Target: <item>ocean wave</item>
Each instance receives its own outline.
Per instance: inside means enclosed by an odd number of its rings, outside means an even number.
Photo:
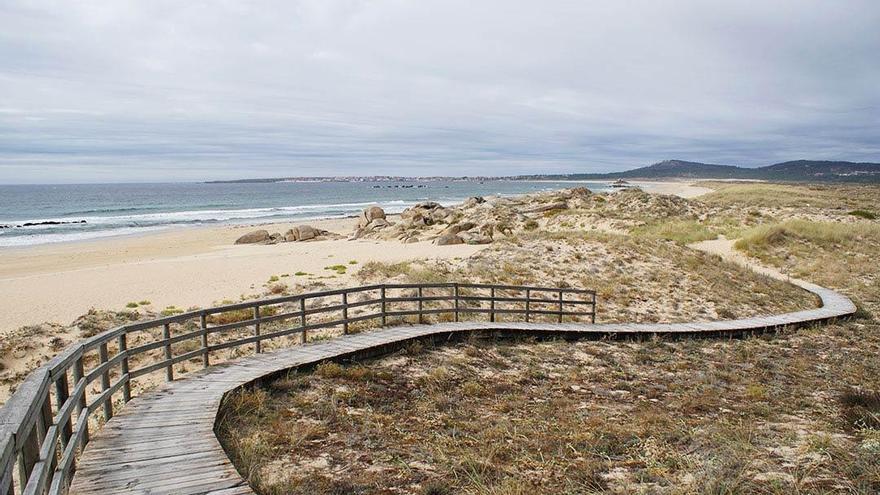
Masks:
[[[120,215],[92,216],[86,215],[74,217],[70,216],[8,221],[0,220],[0,225],[20,226],[26,224],[33,224],[26,227],[17,227],[13,230],[24,230],[50,227],[61,228],[65,227],[104,226],[108,227],[119,226],[146,226],[200,223],[209,223],[266,218],[292,217],[324,211],[328,214],[355,213],[366,206],[377,204],[389,210],[401,210],[411,202],[400,200],[391,201],[324,204],[253,208],[235,209],[206,209]],[[57,225],[46,225],[55,221]]]
[[[18,247],[65,242],[83,241],[93,239],[150,232],[169,228],[166,226],[156,226],[152,227],[134,227],[109,230],[101,230],[82,232],[62,232],[20,236],[0,235],[0,248],[9,247]]]

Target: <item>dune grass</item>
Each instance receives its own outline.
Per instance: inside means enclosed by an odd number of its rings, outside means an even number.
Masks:
[[[714,192],[702,196],[698,199],[707,204],[727,207],[736,206],[749,208],[812,207],[847,211],[857,209],[872,210],[880,201],[880,189],[875,186],[822,184],[739,183],[717,182],[701,182],[700,184],[713,188]]]
[[[777,245],[797,240],[811,243],[824,248],[834,247],[857,248],[862,243],[875,243],[880,241],[880,225],[873,223],[862,222],[854,223],[820,222],[798,219],[783,222],[758,226],[744,233],[743,237],[736,242],[736,248],[742,250],[759,254],[760,250],[770,246]]]

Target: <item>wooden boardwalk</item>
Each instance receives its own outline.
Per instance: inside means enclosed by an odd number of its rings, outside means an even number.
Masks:
[[[96,434],[81,456],[71,489],[74,494],[199,494],[226,495],[253,494],[252,490],[236,471],[214,434],[214,425],[222,399],[226,393],[256,380],[293,368],[332,359],[360,358],[381,354],[402,346],[411,340],[431,338],[441,340],[468,333],[497,331],[505,333],[571,337],[633,337],[657,335],[689,337],[740,335],[823,322],[853,314],[856,308],[848,298],[831,290],[801,281],[791,281],[820,297],[822,304],[820,308],[766,317],[710,322],[671,324],[492,323],[466,322],[394,327],[266,353],[211,367],[166,384],[157,390],[133,399]]]

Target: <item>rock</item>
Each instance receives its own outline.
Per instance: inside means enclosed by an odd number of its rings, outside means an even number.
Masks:
[[[382,218],[377,218],[368,223],[368,228],[373,229],[381,229],[387,227],[391,225],[390,221],[389,223],[384,217]]]
[[[443,230],[440,235],[452,235],[457,234],[461,232],[467,231],[474,228],[475,224],[472,222],[461,222],[463,223],[454,224],[450,225]]]
[[[235,242],[235,244],[249,244],[266,243],[270,241],[271,237],[268,231],[264,230],[256,230],[248,233],[238,238]]]
[[[492,242],[492,238],[479,233],[467,232],[462,232],[458,234],[458,237],[462,239],[464,243],[469,244],[488,244]]]
[[[424,216],[417,211],[414,211],[405,217],[401,214],[401,218],[409,225],[416,227],[428,226],[434,223],[432,219]]]
[[[404,243],[406,243],[406,244],[419,242],[420,240],[418,237],[414,236],[405,238]]]
[[[431,201],[426,201],[418,203],[411,208],[416,209],[431,210],[442,207],[439,203]]]
[[[478,196],[473,197],[469,198],[463,203],[465,207],[472,207],[486,202],[485,198]]]
[[[373,221],[377,219],[385,219],[386,215],[383,209],[377,206],[371,206],[363,210],[360,216],[359,227],[365,227]]]
[[[348,240],[354,240],[362,238],[367,232],[367,230],[363,228],[357,228],[351,235]]]
[[[537,213],[555,210],[563,210],[568,209],[568,205],[563,201],[559,202],[556,202],[540,206],[526,211],[526,213]]]
[[[452,245],[463,244],[464,242],[462,238],[456,234],[444,234],[439,237],[435,240],[435,244],[439,246],[444,245]]]
[[[440,207],[431,211],[430,216],[430,220],[434,222],[439,222],[444,220],[449,217],[453,212],[449,209]]]
[[[285,238],[288,242],[299,242],[314,239],[323,234],[324,232],[318,229],[308,225],[299,225],[287,231]]]

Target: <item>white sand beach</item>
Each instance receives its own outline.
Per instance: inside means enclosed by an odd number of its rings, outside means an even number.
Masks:
[[[483,247],[470,245],[436,246],[428,242],[408,244],[371,240],[331,240],[270,245],[234,245],[234,239],[254,228],[245,226],[186,228],[134,236],[5,250],[0,255],[0,333],[26,325],[47,322],[67,324],[93,307],[103,309],[122,309],[127,302],[149,300],[154,308],[206,306],[221,300],[259,293],[271,275],[289,274],[284,280],[291,286],[296,283],[296,272],[333,275],[339,280],[352,275],[354,268],[342,276],[323,268],[329,265],[373,261],[393,262],[414,259],[467,257]],[[354,218],[308,222],[319,228],[343,234],[352,232],[355,222]],[[293,224],[272,224],[258,227],[283,232]]]

